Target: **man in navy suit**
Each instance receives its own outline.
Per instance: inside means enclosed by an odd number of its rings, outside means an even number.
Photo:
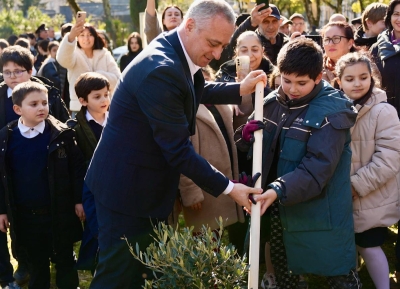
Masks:
[[[125,241],[121,239],[125,236],[132,245],[139,243],[140,249],[144,251],[152,240],[149,235],[153,230],[152,224],[166,220],[172,210],[174,201],[177,196],[179,177],[181,173],[192,179],[199,187],[216,197],[222,193],[228,194],[239,204],[249,208],[248,195],[252,193],[259,194],[261,189],[250,188],[241,184],[234,184],[195,152],[188,137],[195,133],[195,117],[199,103],[240,104],[241,96],[253,92],[256,84],[260,81],[266,82],[266,74],[261,71],[254,71],[241,83],[205,83],[200,68],[206,66],[213,58],[218,59],[223,49],[227,45],[234,30],[235,17],[232,8],[223,0],[195,1],[189,9],[183,22],[177,29],[161,35],[150,43],[131,63],[125,70],[116,88],[110,110],[108,121],[94,155],[86,177],[86,182],[95,197],[99,227],[99,264],[90,288],[141,288],[146,277],[151,278],[152,274],[130,255]]]

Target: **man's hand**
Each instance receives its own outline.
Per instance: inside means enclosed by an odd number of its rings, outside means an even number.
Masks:
[[[265,3],[261,3],[263,4],[257,5],[251,10],[251,25],[254,27],[258,27],[266,17],[269,17],[272,12],[272,9],[269,7],[260,11],[260,9],[264,7],[265,5]]]
[[[228,194],[235,202],[241,206],[245,207],[248,211],[251,211],[251,201],[249,200],[249,196],[250,194],[254,194],[258,195],[262,193],[262,189],[260,188],[251,188],[242,184],[238,183],[235,183],[233,188],[231,192]]]
[[[76,204],[75,207],[75,212],[78,217],[81,221],[85,221],[85,214],[82,204]]]
[[[7,214],[0,214],[0,231],[6,233],[7,233],[8,227],[9,229],[9,224]]]
[[[196,203],[190,206],[191,209],[195,211],[200,211],[202,209],[202,205],[201,202],[197,202],[199,203]]]
[[[250,94],[254,92],[256,87],[256,84],[261,81],[264,83],[264,87],[266,86],[267,82],[267,76],[264,71],[260,70],[255,70],[253,71],[252,71],[246,76],[244,80],[240,82],[240,95],[246,95]]]
[[[304,37],[300,32],[296,31],[297,32],[293,32],[290,37],[290,40],[293,40],[299,37]]]
[[[277,198],[277,193],[272,189],[268,189],[267,191],[260,195],[254,196],[254,200],[258,202],[261,201],[261,204],[260,215],[263,215],[267,209]]]

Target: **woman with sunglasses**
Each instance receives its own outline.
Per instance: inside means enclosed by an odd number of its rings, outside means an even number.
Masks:
[[[350,52],[356,51],[354,44],[354,34],[351,26],[346,23],[342,22],[330,22],[321,29],[321,34],[323,42],[323,47],[325,52],[324,56],[324,60],[323,79],[327,81],[336,88],[340,88],[339,87],[335,80],[336,77],[335,72],[335,66],[340,57]]]

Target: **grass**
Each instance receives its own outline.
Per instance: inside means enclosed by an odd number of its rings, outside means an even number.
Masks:
[[[383,250],[384,250],[388,259],[390,271],[390,277],[394,277],[396,260],[395,256],[394,247],[396,241],[397,235],[397,226],[391,226],[388,238],[383,246]],[[322,277],[309,275],[304,277],[308,283],[308,289],[330,289],[326,284],[325,278]],[[363,284],[363,289],[374,289],[375,287],[368,273],[364,264],[362,263],[360,273],[360,278]],[[90,285],[92,278],[90,271],[79,271],[80,285],[80,289],[88,289]],[[51,266],[51,277],[52,275],[51,289],[56,289],[55,282],[55,271],[54,266]],[[265,265],[260,265],[260,281],[265,270]],[[79,243],[77,243],[74,248],[75,252],[79,252]],[[12,264],[16,270],[17,263],[15,259],[12,259]],[[223,239],[226,243],[227,240],[227,235],[225,231]],[[26,285],[21,288],[26,289],[28,288]],[[391,288],[400,288],[400,286],[396,287]],[[182,220],[180,222],[183,226]]]

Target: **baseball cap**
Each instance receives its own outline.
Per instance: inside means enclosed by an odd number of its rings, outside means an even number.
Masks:
[[[294,13],[294,14],[290,16],[290,20],[293,20],[295,18],[300,18],[304,20],[305,20],[304,16],[302,14],[298,13]]]
[[[283,26],[287,24],[292,24],[293,22],[285,17],[283,16],[281,16],[282,22],[281,26]]]
[[[269,15],[276,18],[279,20],[281,19],[281,17],[279,9],[273,4],[269,4],[269,6],[272,10],[272,13]]]

